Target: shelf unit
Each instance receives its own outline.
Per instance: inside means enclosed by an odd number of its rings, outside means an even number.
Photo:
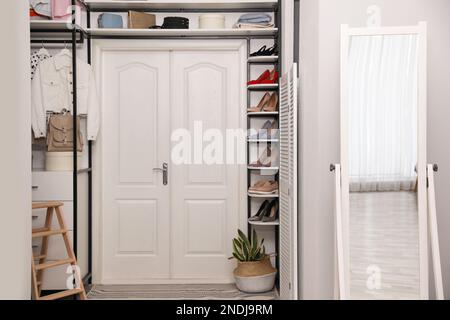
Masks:
[[[84,7],[84,2],[80,0],[72,0],[72,7],[71,15],[67,21],[35,20],[30,20],[30,44],[37,43],[70,46],[72,58],[72,84],[73,98],[72,105],[73,127],[77,127],[77,119],[78,115],[77,104],[77,54],[78,44],[84,44],[89,37],[87,30],[80,25],[75,23],[76,19],[75,6],[78,4]],[[68,173],[72,175],[73,213],[73,249],[76,257],[78,257],[78,223],[79,213],[78,202],[79,198],[78,191],[80,174],[87,174],[87,221],[88,226],[86,243],[88,243],[87,262],[88,268],[87,273],[83,280],[84,283],[89,283],[92,275],[92,181],[92,143],[90,140],[85,148],[88,155],[88,166],[83,168],[78,168],[77,134],[73,136],[73,170]],[[90,42],[88,41],[87,61],[90,63]],[[40,170],[33,171],[39,174]]]
[[[257,159],[251,159],[251,148],[257,148],[257,157],[261,152],[260,147],[265,144],[272,146],[279,143],[279,139],[247,139],[247,147],[248,161],[247,174],[248,188],[252,187],[254,180],[251,178],[258,177],[264,179],[279,180],[279,167],[255,167],[249,164]],[[250,82],[252,74],[252,68],[267,65],[269,70],[272,66],[280,72],[281,60],[281,56],[251,56],[251,39],[249,39],[247,47],[249,48],[247,59],[247,80]],[[254,228],[273,228],[275,237],[275,249],[277,253],[275,259],[276,268],[280,271],[279,254],[279,243],[280,221],[271,222],[253,221],[248,221],[248,234],[250,234]],[[264,92],[274,93],[275,92],[279,93],[279,83],[274,84],[247,85],[247,108],[252,108],[252,96]],[[258,208],[254,206],[260,206],[262,201],[267,200],[274,201],[279,201],[279,189],[278,194],[266,195],[258,195],[247,192],[248,214],[248,220]],[[257,130],[261,129],[252,127],[252,123],[261,119],[270,119],[279,122],[279,111],[273,112],[247,112],[247,129]],[[275,24],[278,28],[276,33],[273,38],[275,43],[281,49],[281,28],[279,23],[281,15],[281,5],[275,10]]]

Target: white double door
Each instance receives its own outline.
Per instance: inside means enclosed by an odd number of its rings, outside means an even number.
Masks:
[[[109,283],[206,282],[211,283],[232,282],[233,262],[227,259],[231,254],[231,241],[240,225],[242,210],[241,169],[239,165],[176,164],[172,162],[172,148],[178,143],[170,140],[175,129],[187,129],[191,136],[190,156],[194,162],[198,146],[194,147],[195,134],[193,129],[201,123],[203,131],[211,128],[219,130],[225,134],[225,130],[241,128],[242,122],[241,102],[243,82],[241,72],[243,68],[242,49],[240,45],[233,50],[208,50],[202,41],[198,48],[191,42],[190,49],[165,50],[145,49],[153,46],[136,42],[136,49],[127,41],[127,51],[118,42],[117,51],[113,45],[98,44],[97,59],[99,66],[102,103],[102,132],[99,144],[102,155],[102,205],[100,225],[101,235],[101,278],[99,282]],[[161,169],[167,163],[167,182]]]

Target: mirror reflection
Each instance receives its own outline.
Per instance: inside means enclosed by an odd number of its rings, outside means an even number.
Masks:
[[[416,172],[418,137],[418,35],[372,35],[370,36],[354,36],[350,38],[348,73],[348,120],[350,212],[349,217],[350,299],[420,299],[419,268],[419,236],[417,194],[417,176]]]

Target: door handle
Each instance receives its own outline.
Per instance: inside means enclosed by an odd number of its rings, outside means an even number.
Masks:
[[[154,168],[153,171],[163,172],[163,185],[168,185],[168,163],[163,163],[163,167],[161,168]]]

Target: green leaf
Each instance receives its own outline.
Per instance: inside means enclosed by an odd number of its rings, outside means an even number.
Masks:
[[[240,248],[240,244],[238,240],[236,239],[234,239],[233,242],[233,251],[240,254],[242,253],[242,250]]]
[[[246,235],[240,230],[238,230],[238,233],[245,245],[245,247],[246,245],[248,250],[251,246],[250,242]]]
[[[238,261],[243,262],[245,261],[243,257],[241,255],[234,253],[233,254],[233,255]]]
[[[252,240],[252,247],[255,248],[257,247],[258,243],[257,234],[255,229],[253,229]]]

